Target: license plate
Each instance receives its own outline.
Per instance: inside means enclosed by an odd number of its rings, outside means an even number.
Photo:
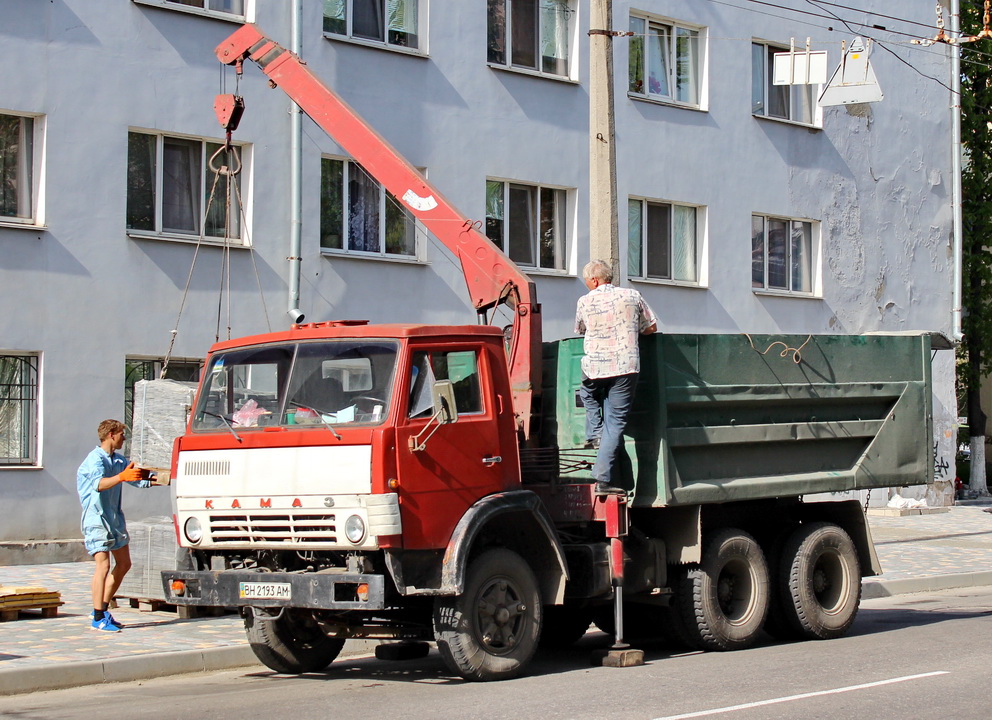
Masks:
[[[291,585],[288,583],[267,583],[241,582],[239,585],[239,597],[247,599],[280,599],[287,600],[291,599]]]

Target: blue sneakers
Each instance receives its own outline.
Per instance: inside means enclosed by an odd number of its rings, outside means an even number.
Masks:
[[[110,622],[115,625],[120,629],[125,629],[126,625],[118,621],[111,615],[109,611],[104,611],[104,617],[108,618]],[[92,610],[89,616],[92,622],[94,614]]]
[[[99,631],[116,633],[121,631],[121,626],[114,623],[113,619],[109,614],[105,614],[104,617],[99,620],[91,620],[91,628]]]

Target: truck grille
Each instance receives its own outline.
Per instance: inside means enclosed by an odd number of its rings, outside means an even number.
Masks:
[[[266,545],[283,543],[296,545],[337,543],[336,518],[335,514],[235,514],[210,514],[210,532],[212,540],[219,545]]]

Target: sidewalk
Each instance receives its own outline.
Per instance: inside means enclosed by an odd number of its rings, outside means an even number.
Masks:
[[[36,614],[23,613],[18,621],[0,622],[0,695],[107,682],[128,681],[175,674],[217,670],[258,664],[246,642],[242,619],[236,614],[196,619],[181,619],[172,611],[141,612],[125,603],[112,614],[128,627],[120,634],[101,634],[89,629],[89,584],[93,572],[90,562],[0,567],[0,585],[40,586],[61,592],[64,604],[55,618],[45,619]],[[868,517],[884,575],[863,581],[864,599],[947,588],[992,585],[992,515],[981,506],[960,506],[944,511],[890,517],[873,508]],[[372,641],[348,641],[341,657],[370,654],[376,643]]]

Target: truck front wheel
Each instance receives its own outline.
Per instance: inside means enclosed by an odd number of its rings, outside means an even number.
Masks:
[[[753,537],[741,530],[725,529],[715,534],[707,545],[699,566],[688,570],[678,587],[679,602],[685,627],[702,650],[733,650],[748,647],[757,639],[769,609],[769,576],[767,563],[760,547]]]
[[[792,534],[783,552],[779,586],[780,600],[785,620],[800,638],[827,639],[843,636],[853,623],[859,607],[861,592],[861,574],[857,551],[849,535],[839,525],[823,522],[813,522],[801,526]]]
[[[338,656],[344,644],[344,639],[330,638],[325,634],[308,611],[285,609],[278,619],[261,619],[250,612],[245,619],[246,632],[251,649],[260,661],[275,672],[287,674],[298,674],[323,670]]]
[[[542,611],[539,592],[533,572],[518,554],[506,549],[498,548],[484,552],[472,561],[467,572],[464,595],[439,597],[435,600],[434,621],[435,637],[439,651],[449,669],[467,680],[485,681],[508,679],[520,674],[536,650],[541,629]]]

